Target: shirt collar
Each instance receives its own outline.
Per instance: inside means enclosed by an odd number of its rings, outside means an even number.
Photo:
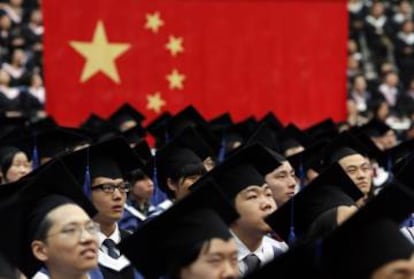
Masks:
[[[108,237],[105,235],[100,231],[98,233],[99,247],[101,247],[103,243],[104,240],[110,238],[108,239],[112,239],[116,244],[120,243],[121,239],[121,237],[119,229],[117,224],[115,224],[115,229],[113,233]]]

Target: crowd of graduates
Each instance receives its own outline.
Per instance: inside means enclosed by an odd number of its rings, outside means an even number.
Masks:
[[[35,121],[23,116],[1,116],[0,149],[1,184],[0,189],[0,218],[5,220],[0,239],[0,278],[178,278],[182,279],[233,278],[358,278],[388,279],[397,278],[414,278],[414,223],[411,215],[414,210],[414,191],[412,184],[414,161],[412,154],[414,139],[403,139],[386,123],[374,119],[359,127],[350,127],[328,119],[302,130],[293,124],[283,125],[271,111],[259,120],[252,116],[236,123],[225,113],[207,121],[194,107],[189,106],[175,114],[164,113],[144,126],[144,116],[128,104],[123,104],[107,120],[92,114],[77,128],[61,127],[50,117]],[[155,139],[154,148],[148,144],[149,137]]]

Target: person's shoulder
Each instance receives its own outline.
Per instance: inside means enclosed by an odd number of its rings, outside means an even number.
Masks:
[[[288,249],[288,245],[285,242],[276,240],[268,236],[264,236],[263,241],[263,245],[267,245],[285,251]]]

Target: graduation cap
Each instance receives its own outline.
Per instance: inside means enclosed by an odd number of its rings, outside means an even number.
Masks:
[[[57,157],[71,151],[76,147],[91,143],[92,139],[80,133],[73,132],[73,130],[62,127],[57,127],[40,132],[33,135],[17,139],[4,139],[5,142],[9,144],[13,144],[23,150],[33,158],[33,150],[36,150],[36,156],[38,156],[39,160],[45,159],[49,159]]]
[[[398,172],[398,166],[396,169],[395,166],[397,166],[400,161],[404,161],[409,158],[410,158],[413,153],[414,149],[414,139],[412,139],[407,141],[403,142],[396,146],[390,149],[385,150],[379,155],[377,159],[378,163],[387,168],[388,171],[392,171],[393,166],[396,172]]]
[[[192,150],[200,159],[204,160],[209,157],[215,158],[214,152],[212,148],[203,138],[199,133],[194,127],[188,127],[183,129],[181,133],[174,138],[172,142],[177,145]]]
[[[305,129],[304,131],[312,140],[316,140],[326,138],[333,138],[338,135],[338,131],[337,126],[334,121],[330,118],[328,118]]]
[[[257,127],[257,120],[252,116],[234,124],[223,132],[221,139],[220,147],[220,151],[218,155],[218,161],[221,162],[235,150],[245,142],[250,136]]]
[[[303,239],[315,235],[326,233],[327,230],[332,229],[336,226],[336,213],[334,209],[339,206],[346,205],[344,206],[354,205],[355,201],[363,197],[362,193],[338,164],[336,163],[330,166],[301,191],[265,219],[265,220],[280,237],[287,242],[292,242],[296,239]],[[322,224],[324,220],[320,220],[321,226],[319,227],[313,226],[318,217],[325,213],[324,218],[332,219],[332,215],[335,215],[334,223],[330,222]]]
[[[304,181],[306,176],[306,172],[310,169],[314,170],[315,172],[320,173],[323,169],[322,163],[321,152],[330,142],[328,139],[322,139],[311,144],[303,151],[287,158],[287,159],[294,169],[295,169],[296,173],[301,181],[302,186],[304,185]]]
[[[80,184],[84,186],[85,195],[89,195],[90,187],[90,182],[97,177],[105,177],[114,179],[126,177],[130,172],[138,168],[143,168],[143,162],[132,150],[123,138],[115,138],[107,141],[91,145],[88,147],[71,153],[61,157],[61,159],[74,175]],[[85,183],[86,180],[89,183]]]
[[[217,136],[221,136],[223,132],[224,131],[233,125],[233,123],[234,123],[230,114],[228,113],[224,113],[208,121],[208,125],[212,132],[216,134]]]
[[[382,136],[389,131],[393,129],[385,123],[376,119],[372,119],[372,120],[360,127],[359,128],[358,130],[362,133],[370,137],[380,137]]]
[[[303,132],[295,125],[293,124],[289,124],[289,125],[279,132],[277,136],[278,136],[279,144],[279,149],[282,155],[285,155],[285,152],[289,149],[302,146],[304,148],[309,145],[310,140],[308,136]]]
[[[262,124],[263,122],[265,123],[272,129],[277,132],[278,131],[282,130],[284,126],[283,125],[281,121],[277,118],[273,112],[268,112],[260,121]]]
[[[322,160],[324,165],[327,166],[333,163],[337,162],[343,158],[352,155],[359,154],[366,157],[369,157],[369,146],[365,145],[351,134],[352,133],[347,132],[343,132],[334,139],[333,139],[331,143],[325,147],[322,151]]]
[[[374,198],[349,219],[342,224],[338,229],[324,240],[322,246],[322,261],[331,278],[353,278],[357,279],[370,278],[373,271],[385,264],[395,260],[411,258],[414,251],[412,244],[400,232],[399,224],[414,211],[414,195],[413,190],[398,182],[396,182],[383,190]]]
[[[129,129],[138,125],[144,120],[145,120],[145,116],[139,112],[133,107],[129,104],[125,103],[117,109],[114,113],[112,113],[108,119],[111,123],[121,131],[123,132]]]
[[[155,139],[156,141],[156,145],[155,143],[156,148],[161,148],[162,146],[170,141],[170,136],[168,133],[167,129],[167,125],[172,116],[169,112],[163,112],[163,113],[146,126],[145,128]]]
[[[202,175],[206,173],[206,170],[203,164],[202,160],[195,152],[188,148],[184,147],[177,141],[174,141],[169,143],[159,150],[156,154],[155,158],[155,162],[157,173],[157,180],[159,188],[165,193],[171,197],[172,193],[167,184],[167,178],[177,179],[191,175],[198,174]]]
[[[276,133],[264,122],[262,122],[247,140],[245,144],[250,144],[257,143],[277,152],[279,150],[278,147],[278,143]]]
[[[173,138],[177,135],[184,129],[187,127],[196,127],[200,125],[207,124],[207,122],[199,112],[194,107],[190,105],[185,108],[172,117],[168,122],[167,127],[167,131],[171,140]]]
[[[123,240],[119,246],[121,253],[125,255],[145,277],[150,279],[157,278],[170,272],[172,266],[179,266],[189,260],[197,246],[215,238],[226,240],[230,239],[231,237],[228,227],[238,216],[235,210],[228,202],[211,179],[207,179],[200,182],[196,182],[200,185],[187,196],[177,202],[170,208],[158,216],[145,223],[131,236]]]
[[[129,144],[136,144],[142,140],[145,136],[146,134],[146,130],[139,124],[137,124],[137,125],[133,127],[122,132],[122,135],[126,140]]]
[[[8,219],[8,224],[2,230],[2,237],[7,240],[0,243],[0,250],[6,258],[17,267],[30,279],[39,269],[43,264],[33,256],[31,249],[31,243],[38,232],[39,226],[50,211],[61,205],[69,203],[76,203],[86,211],[91,218],[97,213],[96,209],[83,194],[76,180],[60,161],[55,161],[36,176],[31,179],[26,180],[19,191],[8,199],[0,208],[0,215]]]
[[[227,159],[220,165],[214,168],[208,175],[211,175],[222,189],[224,193],[228,196],[230,200],[234,200],[237,194],[249,186],[255,185],[257,186],[261,186],[265,184],[264,176],[272,171],[281,165],[281,162],[277,160],[273,153],[264,147],[258,144],[253,144],[240,149]]]
[[[96,142],[103,141],[112,137],[118,136],[120,135],[120,131],[113,126],[110,122],[95,114],[91,114],[80,126],[80,129],[90,137]]]

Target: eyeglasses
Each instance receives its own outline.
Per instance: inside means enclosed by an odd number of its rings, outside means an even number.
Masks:
[[[61,235],[69,239],[80,239],[84,231],[91,235],[96,236],[99,231],[100,231],[100,226],[94,222],[90,222],[83,226],[74,225],[70,225],[66,227],[65,227],[60,231],[56,233],[50,234],[46,237],[51,237],[57,235]]]
[[[122,193],[127,193],[130,191],[131,187],[130,183],[126,182],[124,182],[117,184],[107,183],[96,185],[90,188],[93,190],[97,190],[99,189],[106,193],[114,193],[115,189],[117,189]]]

